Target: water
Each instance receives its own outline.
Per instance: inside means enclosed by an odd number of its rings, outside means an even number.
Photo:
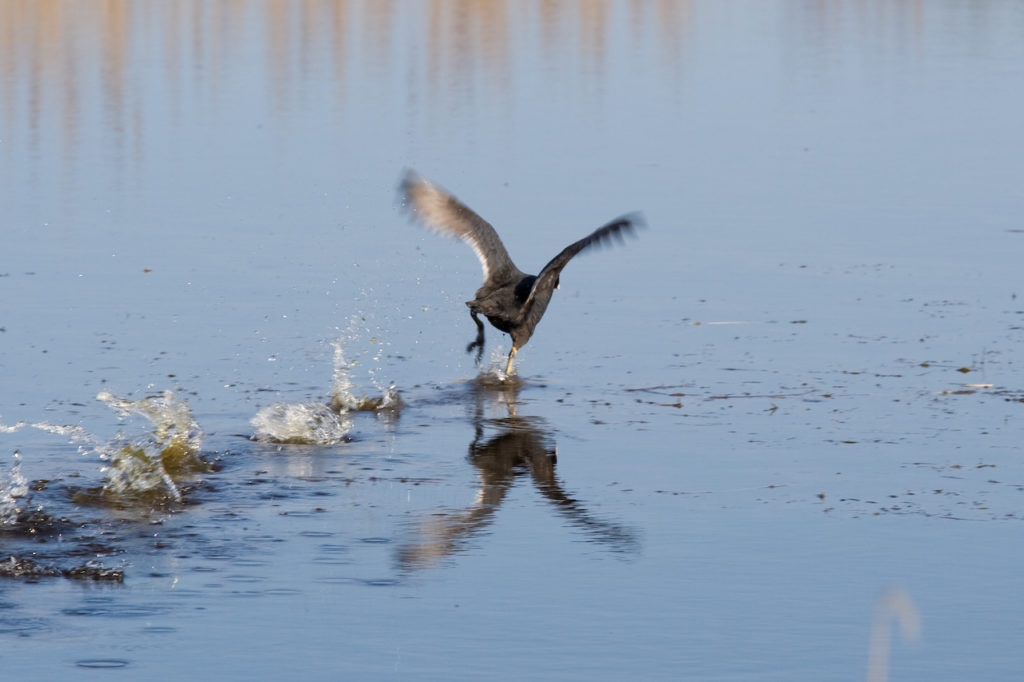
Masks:
[[[1017,361],[1024,330],[1019,268],[1022,240],[1024,10],[1017,2],[902,3],[876,2],[472,3],[0,3],[0,576],[0,664],[13,677],[59,679],[116,667],[138,676],[369,678],[739,679],[844,680],[867,676],[869,650],[888,642],[888,679],[1017,679],[1021,667],[1018,550],[1024,483],[1020,449],[1024,387]],[[490,327],[482,370],[463,351],[476,332],[464,306],[480,282],[473,251],[410,224],[396,205],[396,185],[405,167],[439,182],[496,225],[518,266],[534,273],[564,246],[622,213],[642,209],[650,226],[635,241],[575,258],[534,337],[517,355],[514,381],[499,380],[509,340]]]

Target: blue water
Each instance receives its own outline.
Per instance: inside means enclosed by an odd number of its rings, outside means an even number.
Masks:
[[[123,582],[50,577],[0,577],[0,667],[21,679],[79,678],[104,665],[138,676],[273,678],[848,680],[865,676],[876,604],[892,588],[909,597],[922,625],[918,640],[892,625],[889,680],[1016,680],[1022,667],[1018,533],[1024,496],[1020,425],[1024,383],[1017,359],[1024,333],[1021,275],[1024,150],[1024,8],[1018,2],[320,3],[0,3],[0,426],[0,553],[63,571],[87,563],[123,572]],[[440,183],[494,224],[519,267],[534,273],[563,247],[620,214],[642,209],[650,226],[628,244],[581,255],[569,265],[538,332],[516,357],[522,386],[495,389],[463,351],[476,332],[464,306],[481,282],[473,251],[411,224],[399,211],[396,186],[405,167]],[[100,494],[123,443],[151,443],[154,426],[140,416],[121,418],[97,394],[137,400],[168,390],[186,402],[203,436],[198,453],[212,468],[179,478],[180,504]],[[401,393],[403,410],[353,412],[346,438],[321,446],[253,442],[253,417],[274,404],[324,406],[343,376],[357,397]],[[56,518],[53,532],[28,533],[3,504]],[[509,339],[488,327],[485,366],[502,363]],[[18,423],[79,426],[87,440]]]

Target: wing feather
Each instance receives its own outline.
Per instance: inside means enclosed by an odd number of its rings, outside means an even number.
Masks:
[[[540,295],[549,295],[558,281],[560,273],[572,258],[587,248],[608,245],[613,241],[623,244],[625,234],[634,234],[637,228],[646,224],[641,213],[631,213],[616,219],[583,238],[566,247],[545,266],[535,280],[529,295],[524,304],[524,311],[527,315],[534,300]]]
[[[444,189],[423,178],[409,169],[403,177],[399,189],[403,203],[408,212],[426,226],[437,232],[460,238],[472,247],[481,263],[485,287],[489,284],[503,284],[519,272],[510,257],[494,228],[486,221]]]

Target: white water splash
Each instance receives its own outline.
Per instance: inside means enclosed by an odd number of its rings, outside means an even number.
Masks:
[[[515,361],[509,374],[505,372],[508,354],[500,344],[492,349],[487,363],[481,366],[475,381],[480,385],[486,386],[503,387],[513,385],[519,385],[521,381],[515,371]]]
[[[202,432],[186,401],[180,399],[171,391],[133,401],[118,397],[105,391],[97,395],[97,399],[115,409],[123,419],[136,414],[146,418],[155,427],[149,436],[128,440],[121,433],[111,442],[103,441],[78,425],[57,425],[46,422],[19,422],[11,426],[0,424],[0,433],[14,433],[24,428],[32,428],[64,437],[71,443],[79,443],[82,454],[96,454],[107,464],[102,471],[107,475],[102,491],[108,496],[125,499],[156,496],[181,501],[181,494],[176,481],[198,472],[207,470],[208,466],[199,456]],[[11,509],[10,485],[0,488],[0,509]]]
[[[198,454],[202,439],[202,430],[194,418],[191,410],[186,401],[179,399],[173,391],[165,390],[160,395],[143,398],[135,401],[119,398],[106,391],[99,393],[96,398],[113,408],[124,418],[135,414],[143,416],[155,426],[153,434],[159,446],[166,447],[176,441]]]
[[[21,473],[21,454],[16,450],[13,454],[14,462],[5,481],[0,478],[0,527],[14,525],[17,521],[18,515],[22,510],[21,503],[28,493],[27,481]]]
[[[395,414],[401,407],[401,399],[394,383],[382,389],[373,378],[376,370],[370,371],[371,379],[380,393],[379,397],[360,396],[356,394],[352,373],[359,362],[346,360],[343,344],[346,335],[333,342],[333,369],[330,404],[312,402],[294,403],[276,403],[259,411],[250,421],[254,429],[253,439],[262,442],[288,444],[330,445],[345,441],[353,426],[353,421],[348,415],[353,412],[365,411],[379,414]],[[380,346],[371,359],[375,365],[379,363],[383,350]],[[371,338],[371,344],[377,344],[376,338]]]
[[[340,412],[349,411],[388,411],[400,409],[400,397],[394,383],[384,387],[377,377],[383,352],[384,344],[378,342],[375,337],[370,337],[370,343],[377,349],[370,359],[373,364],[368,373],[370,381],[379,392],[379,397],[357,396],[354,391],[353,372],[358,365],[358,361],[347,362],[342,344],[344,336],[331,343],[334,349],[333,358],[333,369],[331,399],[331,406]]]
[[[173,391],[165,390],[162,394],[131,401],[104,391],[97,395],[97,399],[112,407],[124,418],[134,415],[143,416],[155,426],[151,437],[126,442],[121,439],[102,448],[101,456],[109,462],[103,493],[119,498],[166,496],[178,502],[183,498],[175,480],[206,468],[206,464],[199,458],[202,432],[186,401],[179,399]]]
[[[103,490],[105,494],[118,498],[143,497],[153,495],[165,495],[177,502],[182,500],[181,492],[162,464],[160,456],[148,453],[145,449],[126,446],[111,453],[109,458],[110,464],[106,467],[107,477]]]
[[[85,444],[94,448],[101,445],[100,441],[82,427],[75,425],[56,425],[44,421],[32,423],[22,421],[10,426],[0,424],[0,433],[14,433],[24,428],[31,428],[66,437],[69,442]]]
[[[345,358],[341,338],[331,343],[334,349],[333,358],[333,370],[331,400],[332,405],[340,411],[354,409],[358,401],[353,392],[354,385],[351,378],[351,371],[357,363],[348,363]]]
[[[352,427],[352,420],[324,404],[310,403],[278,403],[261,410],[250,420],[254,430],[254,439],[261,442],[292,444],[330,445],[344,441]]]

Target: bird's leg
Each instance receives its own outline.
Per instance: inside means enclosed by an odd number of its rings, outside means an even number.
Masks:
[[[477,316],[477,312],[471,309],[471,315],[478,328],[478,333],[476,339],[467,346],[466,350],[467,354],[475,348],[477,351],[475,361],[478,366],[481,362],[484,344],[484,326],[482,321]]]
[[[513,361],[518,349],[515,345],[513,345],[508,357],[505,373],[506,375],[510,375],[510,373]]]

